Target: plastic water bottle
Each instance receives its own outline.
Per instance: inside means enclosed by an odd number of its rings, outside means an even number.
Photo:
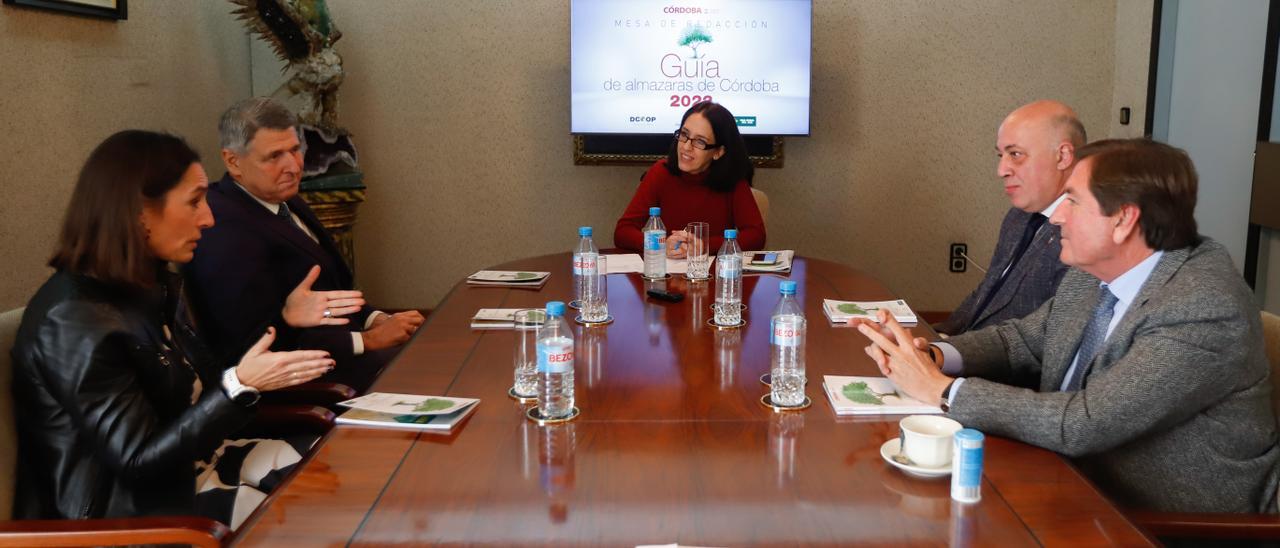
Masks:
[[[795,297],[797,282],[788,280],[780,283],[781,299],[774,311],[771,320],[771,398],[774,404],[780,406],[800,406],[804,401],[805,372],[805,356],[806,320],[802,310]]]
[[[597,266],[598,249],[592,240],[593,227],[585,226],[578,228],[579,240],[573,254],[574,302],[569,305],[581,308],[583,299],[582,289],[584,277],[594,274]]]
[[[661,211],[660,207],[651,207],[649,211],[650,217],[643,229],[643,239],[644,277],[654,279],[666,277],[666,255],[664,247],[666,235],[666,230],[660,216]]]
[[[568,417],[574,407],[574,342],[572,332],[565,318],[565,303],[558,301],[551,301],[546,304],[546,320],[544,326],[539,330],[537,344],[537,369],[541,378],[538,397],[538,411],[544,419]]]
[[[742,253],[736,241],[737,229],[725,229],[724,234],[725,240],[717,255],[715,268],[717,272],[717,290],[714,308],[714,322],[719,325],[738,325],[742,323],[741,309],[742,291]]]

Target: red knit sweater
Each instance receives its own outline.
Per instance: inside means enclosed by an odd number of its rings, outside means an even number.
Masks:
[[[639,252],[642,248],[642,230],[649,217],[648,207],[661,207],[661,218],[668,231],[682,230],[691,222],[708,222],[709,228],[710,252],[714,255],[723,243],[723,230],[737,227],[739,244],[743,250],[762,250],[767,240],[764,224],[748,183],[744,180],[737,183],[731,192],[716,192],[705,184],[706,173],[694,175],[686,174],[676,176],[667,171],[664,159],[654,164],[644,176],[636,192],[615,227],[614,245],[619,248]]]

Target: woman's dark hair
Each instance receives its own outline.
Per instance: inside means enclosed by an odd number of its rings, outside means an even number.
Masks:
[[[725,153],[717,160],[713,160],[708,170],[707,183],[712,189],[721,192],[729,192],[735,187],[738,181],[745,180],[751,185],[754,174],[754,168],[747,154],[745,143],[738,129],[733,115],[722,105],[709,101],[703,101],[693,105],[684,114],[681,120],[681,128],[689,116],[695,113],[701,113],[710,123],[717,144],[725,147]],[[668,153],[666,167],[672,175],[682,175],[678,162],[678,140],[673,138]]]
[[[182,139],[174,135],[138,130],[125,130],[110,136],[94,149],[83,166],[69,203],[55,251],[48,264],[53,268],[91,277],[110,284],[143,287],[153,284],[156,277],[157,260],[149,252],[140,218],[144,205],[161,203],[166,193],[175,187],[192,164],[199,161],[199,155]]]

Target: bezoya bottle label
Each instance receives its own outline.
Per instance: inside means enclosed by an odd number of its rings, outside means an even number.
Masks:
[[[564,346],[559,346],[545,345],[538,348],[537,366],[537,370],[542,373],[561,373],[572,371],[574,366],[574,351],[572,345]]]
[[[799,345],[800,333],[799,326],[793,321],[785,321],[779,318],[772,319],[772,334],[771,343],[777,346],[790,347],[795,347]]]
[[[659,231],[649,231],[644,233],[644,245],[646,250],[653,251],[661,250],[662,244],[661,240],[663,235],[663,233]]]
[[[587,275],[594,274],[597,267],[597,255],[588,253],[575,253],[573,260],[573,271],[575,275]]]
[[[716,266],[718,278],[726,279],[738,277],[740,270],[740,265],[734,263],[734,261],[728,260],[721,260]]]

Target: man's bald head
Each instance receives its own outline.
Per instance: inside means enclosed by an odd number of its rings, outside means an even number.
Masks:
[[[1074,150],[1086,143],[1086,132],[1074,110],[1059,101],[1041,100],[1020,107],[1008,115],[999,128],[996,147],[999,158],[998,175],[1005,181],[1005,191],[1014,206],[1028,212],[1041,212],[1061,195],[1066,180],[1075,161]]]
[[[1087,142],[1087,137],[1085,129],[1074,110],[1060,102],[1052,100],[1039,100],[1018,108],[1008,115],[1002,124],[1002,128],[1010,122],[1032,124],[1054,141],[1070,143],[1075,148],[1083,147]]]

